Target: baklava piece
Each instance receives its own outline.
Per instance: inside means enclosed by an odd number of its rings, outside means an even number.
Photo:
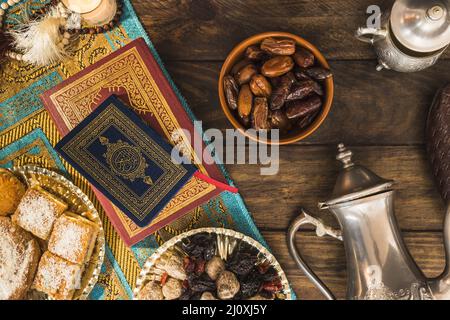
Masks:
[[[30,233],[24,230],[18,226],[12,223],[11,219],[7,217],[0,217],[0,300],[15,300],[24,298],[25,295],[33,281],[34,276],[38,265],[40,254],[39,246],[37,242]]]
[[[47,240],[53,227],[55,220],[69,207],[63,201],[38,186],[34,186],[26,191],[15,213],[12,217],[13,221],[26,230],[38,237],[44,240]]]
[[[54,254],[71,262],[82,265],[89,260],[94,249],[99,229],[95,223],[79,215],[68,212],[66,212],[57,219],[53,228],[48,244],[48,250]]]
[[[82,270],[82,266],[70,262],[47,251],[42,255],[32,288],[37,290],[46,294],[51,298],[58,300],[72,300],[75,290],[80,287]]]

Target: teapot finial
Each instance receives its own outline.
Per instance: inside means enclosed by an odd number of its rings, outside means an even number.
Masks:
[[[342,162],[343,166],[343,168],[348,168],[354,166],[354,164],[352,161],[353,152],[351,150],[347,149],[343,143],[340,143],[338,146],[338,154],[336,157],[337,160]]]

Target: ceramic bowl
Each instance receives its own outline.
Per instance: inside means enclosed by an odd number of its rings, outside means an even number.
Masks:
[[[288,133],[284,135],[280,135],[280,141],[264,140],[246,131],[246,130],[237,117],[228,107],[223,86],[223,79],[231,70],[236,63],[243,59],[246,48],[252,45],[260,44],[264,39],[269,37],[284,38],[289,38],[295,40],[298,46],[306,48],[313,53],[316,58],[316,62],[321,66],[330,69],[329,65],[325,58],[316,47],[304,39],[294,34],[283,32],[267,32],[252,36],[239,44],[231,51],[224,63],[221,70],[218,87],[220,103],[223,111],[228,119],[235,128],[249,138],[255,141],[264,143],[285,145],[294,143],[304,139],[314,133],[324,121],[328,115],[332,105],[334,93],[334,87],[333,76],[324,81],[325,93],[323,100],[322,110],[311,125],[303,129],[293,129]]]

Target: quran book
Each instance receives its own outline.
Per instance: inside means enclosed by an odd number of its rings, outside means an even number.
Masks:
[[[193,159],[199,174],[225,186],[227,182],[217,165],[212,161],[200,161],[203,152],[208,158],[209,153],[204,151],[206,147],[203,142],[199,151],[193,148],[193,140],[203,141],[196,129],[182,102],[178,98],[168,80],[143,39],[139,38],[69,78],[43,94],[41,98],[47,110],[54,121],[61,135],[64,136],[86,117],[104,100],[112,93],[117,95],[152,128],[162,137],[168,140],[171,145],[182,146],[184,155]],[[194,175],[178,192],[151,223],[145,227],[139,227],[99,191],[93,186],[94,192],[112,223],[126,244],[130,246],[136,243],[221,193],[223,189],[216,184],[207,182]],[[173,132],[179,129],[184,129],[175,141],[171,140]]]
[[[60,154],[70,165],[76,169],[98,190],[119,208],[136,224],[140,227],[146,227],[154,218],[186,183],[197,170],[194,165],[173,163],[171,156],[173,148],[114,95],[108,98],[63,138],[55,147]]]

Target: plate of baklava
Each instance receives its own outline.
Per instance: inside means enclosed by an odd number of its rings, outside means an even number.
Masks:
[[[83,192],[65,177],[51,170],[31,165],[0,170],[0,300],[32,299],[69,300],[86,299],[97,281],[103,261],[105,250],[105,241],[101,220],[93,204]]]

